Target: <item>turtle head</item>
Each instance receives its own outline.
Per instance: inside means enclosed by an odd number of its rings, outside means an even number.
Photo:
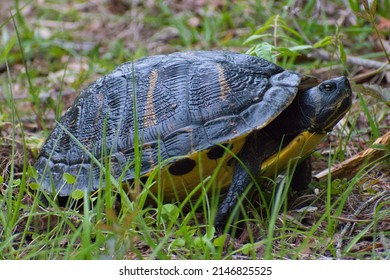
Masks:
[[[352,100],[352,91],[348,79],[345,77],[341,77],[334,79],[325,81],[320,84],[305,91],[299,95],[299,103],[300,111],[303,116],[300,121],[301,122],[300,126],[306,127],[310,132],[325,133],[330,131],[337,122],[341,119],[351,106]]]

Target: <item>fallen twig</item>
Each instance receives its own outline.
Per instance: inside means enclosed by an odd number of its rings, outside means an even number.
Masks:
[[[386,62],[379,62],[374,60],[366,59],[348,55],[346,58],[346,62],[349,64],[357,65],[362,66],[366,68],[378,69],[382,69],[382,71],[390,71],[390,64]],[[331,58],[331,54],[326,51],[322,50],[316,50],[312,56],[320,57],[321,58],[326,60],[330,60]]]
[[[340,163],[333,166],[329,169],[326,169],[313,176],[316,180],[321,181],[326,180],[330,171],[332,179],[340,179],[345,178],[350,179],[361,169],[363,165],[370,161],[373,161],[382,157],[385,156],[385,152],[386,151],[372,148],[369,148]],[[390,142],[390,131],[384,135],[376,140],[373,145],[388,145]]]

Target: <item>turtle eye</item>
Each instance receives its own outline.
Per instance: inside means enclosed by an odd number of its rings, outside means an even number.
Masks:
[[[320,86],[320,90],[323,92],[327,92],[328,93],[333,92],[336,88],[336,84],[331,82],[326,82],[328,83],[324,83]]]

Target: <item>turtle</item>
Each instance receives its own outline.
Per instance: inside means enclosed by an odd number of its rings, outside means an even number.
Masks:
[[[90,192],[105,188],[108,179],[122,186],[133,184],[138,178],[142,182],[149,178],[160,183],[150,185],[149,191],[156,193],[160,191],[165,201],[185,198],[202,184],[202,180],[215,174],[216,186],[225,197],[220,204],[215,221],[216,226],[223,227],[248,186],[262,176],[270,176],[286,167],[290,159],[298,161],[293,180],[293,188],[299,191],[306,188],[311,179],[310,154],[321,140],[346,113],[351,105],[352,93],[348,79],[343,76],[321,82],[316,79],[283,68],[262,58],[241,53],[220,51],[190,51],[150,56],[121,64],[112,72],[100,78],[83,90],[52,131],[42,147],[35,164],[38,175],[35,180],[43,191],[62,197],[70,196],[75,189]],[[64,173],[73,175],[74,182],[65,179]]]

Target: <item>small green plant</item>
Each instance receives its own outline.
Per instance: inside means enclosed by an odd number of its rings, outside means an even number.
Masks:
[[[384,46],[383,40],[381,35],[376,24],[377,2],[377,0],[372,1],[369,5],[369,1],[365,0],[363,0],[362,3],[364,8],[364,12],[355,12],[355,13],[358,17],[362,18],[370,23],[374,30],[376,34],[383,52],[387,59],[388,63],[390,63],[390,57],[386,50]],[[385,5],[389,6],[389,1],[384,1]]]

